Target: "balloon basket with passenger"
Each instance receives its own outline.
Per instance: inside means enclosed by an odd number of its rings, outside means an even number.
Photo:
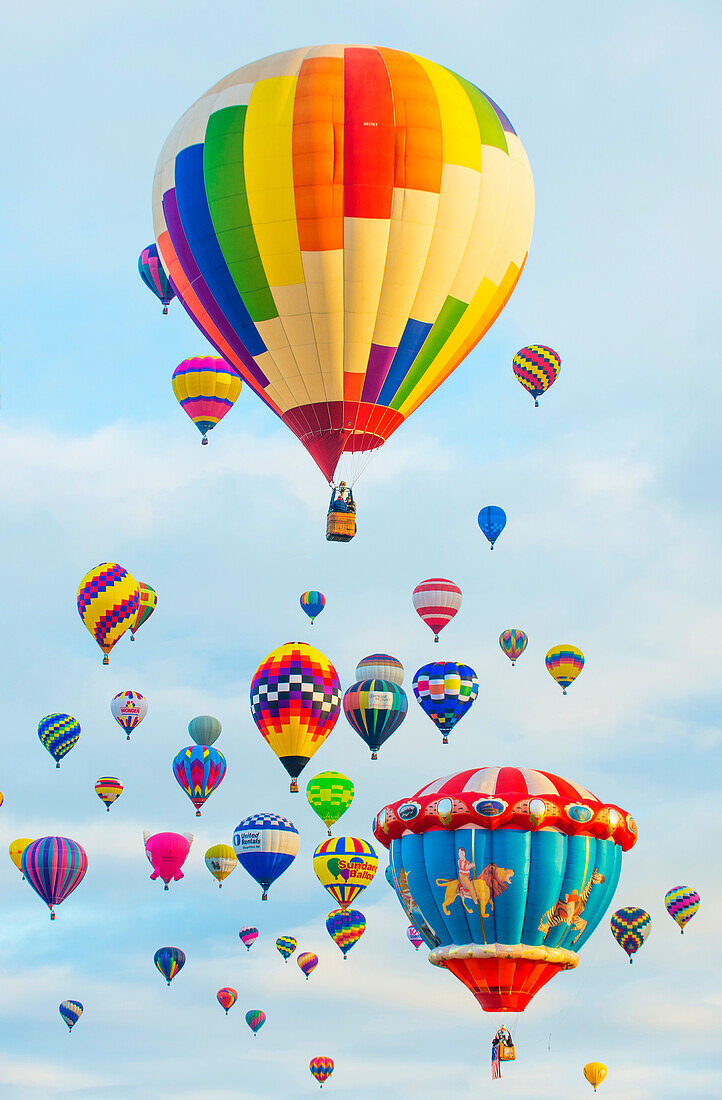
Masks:
[[[327,541],[344,542],[350,541],[356,535],[356,506],[351,488],[346,486],[345,482],[340,482],[338,486],[332,486],[331,498],[327,515],[326,536]]]

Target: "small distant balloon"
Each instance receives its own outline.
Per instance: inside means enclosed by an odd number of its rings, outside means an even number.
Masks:
[[[303,593],[300,598],[300,606],[305,613],[310,619],[312,625],[315,617],[319,615],[324,608],[326,603],[325,597],[321,592],[314,590],[310,590]]]
[[[344,960],[349,952],[360,940],[366,929],[366,918],[360,911],[352,909],[336,909],[329,913],[326,919],[326,928],[331,938],[342,953]]]
[[[144,696],[139,692],[131,690],[126,690],[116,695],[111,702],[111,714],[126,733],[126,738],[129,742],[131,733],[147,715],[148,709],[148,703]]]
[[[321,884],[342,909],[347,909],[355,899],[372,881],[378,867],[378,856],[373,846],[363,839],[354,837],[339,837],[326,840],[316,848],[313,858],[314,870]]]
[[[311,952],[300,954],[296,960],[299,967],[305,976],[307,980],[318,964],[318,956]]]
[[[666,893],[664,901],[667,912],[676,921],[682,934],[686,925],[698,911],[700,904],[700,896],[695,890],[688,886],[676,886]]]
[[[414,947],[417,952],[424,941],[417,929],[412,924],[407,928],[407,932],[406,934],[409,941]]]
[[[519,350],[515,355],[512,363],[514,375],[522,386],[530,393],[534,400],[535,408],[539,405],[538,399],[554,382],[560,373],[561,361],[557,352],[550,348],[540,345],[529,345]]]
[[[221,358],[213,356],[199,356],[182,361],[175,370],[172,377],[172,387],[177,400],[202,435],[202,444],[208,445],[207,434],[218,424],[234,405],[241,391],[242,383],[238,373]]]
[[[261,1010],[251,1010],[246,1013],[245,1018],[247,1024],[255,1036],[266,1021],[266,1014]]]
[[[438,643],[440,632],[457,613],[461,606],[462,600],[461,589],[453,582],[444,578],[430,578],[417,585],[412,594],[414,608],[434,634],[434,641]]]
[[[586,1079],[593,1087],[594,1091],[596,1092],[598,1085],[602,1083],[607,1076],[608,1071],[606,1065],[600,1062],[591,1062],[584,1066],[583,1072]]]
[[[335,824],[346,811],[352,802],[354,795],[354,785],[350,778],[338,772],[325,772],[317,775],[308,782],[306,790],[307,798],[311,807],[327,827],[328,835],[331,836],[331,826]]]
[[[613,936],[622,949],[629,955],[630,965],[633,961],[633,956],[645,942],[651,930],[651,917],[646,911],[637,907],[627,907],[617,911],[612,915],[610,923]]]
[[[103,652],[103,665],[109,664],[109,655],[114,646],[136,620],[140,598],[138,583],[128,571],[117,563],[105,562],[91,570],[82,578],[77,595],[77,608],[82,621]]]
[[[146,855],[153,868],[150,878],[154,880],[160,877],[164,883],[164,889],[168,890],[170,880],[178,881],[184,877],[181,869],[188,855],[193,838],[192,834],[179,834],[171,832],[158,833],[152,835],[146,831],[143,835]]]
[[[10,842],[9,849],[9,854],[12,861],[22,875],[22,855],[26,848],[33,842],[32,838],[19,838]]]
[[[298,944],[297,940],[291,936],[279,936],[276,941],[276,947],[277,949],[284,959],[284,962],[287,962],[289,957],[294,953],[297,948]]]
[[[56,767],[60,768],[60,760],[76,745],[81,733],[81,727],[79,722],[71,715],[64,713],[55,713],[42,718],[38,725],[38,736],[42,744],[56,762]]]
[[[172,761],[173,772],[178,783],[185,792],[196,809],[196,816],[201,817],[201,807],[222,782],[226,772],[226,760],[222,753],[211,746],[201,745],[193,745],[180,750]]]
[[[223,987],[217,991],[217,999],[219,1003],[224,1010],[226,1015],[236,1002],[238,995],[236,990],[231,987]]]
[[[499,644],[502,651],[509,659],[513,667],[518,658],[522,655],[526,648],[528,643],[528,638],[524,631],[518,628],[510,628],[503,631],[499,637]]]
[[[109,812],[111,805],[119,798],[123,791],[124,787],[117,777],[106,776],[98,779],[95,784],[95,790],[97,795],[104,804],[107,811]]]
[[[60,1003],[59,1010],[61,1017],[66,1024],[70,1032],[83,1013],[83,1006],[81,1002],[73,1000],[67,1000]]]
[[[333,1072],[334,1068],[334,1063],[332,1059],[324,1056],[318,1056],[311,1059],[309,1063],[309,1069],[315,1080],[319,1082],[321,1089],[324,1083],[329,1079]]]
[[[138,268],[141,279],[148,289],[159,299],[163,306],[162,314],[167,315],[169,304],[176,295],[161,262],[156,244],[153,243],[143,249],[138,259]]]
[[[567,695],[567,689],[580,674],[585,664],[585,659],[582,651],[571,644],[553,646],[547,653],[545,659],[547,670],[563,690],[563,694]]]
[[[191,719],[188,725],[188,731],[192,740],[196,745],[203,746],[211,746],[216,742],[222,731],[222,727],[221,723],[217,718],[207,715],[202,715]]]
[[[500,507],[491,505],[482,508],[478,515],[478,524],[480,529],[489,542],[491,551],[493,551],[495,543],[506,526],[507,518],[505,511]]]
[[[238,864],[233,848],[226,844],[218,844],[207,849],[204,857],[206,866],[209,871],[218,882],[220,890],[224,881],[232,872]]]
[[[373,679],[359,682],[348,688],[343,697],[343,707],[347,720],[371,751],[371,759],[376,760],[381,747],[385,742],[399,727],[406,717],[408,706],[407,696],[402,688],[390,681]]]
[[[259,934],[258,929],[254,927],[247,926],[242,928],[239,932],[239,937],[248,951],[258,938]]]
[[[363,658],[356,667],[356,680],[361,681],[373,679],[382,679],[393,683],[400,687],[403,683],[404,677],[404,667],[400,660],[388,654],[380,653],[374,653]]]
[[[166,980],[168,986],[170,986],[171,982],[183,967],[186,961],[186,956],[182,949],[168,946],[158,949],[154,955],[154,963],[157,969]]]
[[[144,623],[149,619],[156,609],[157,603],[157,593],[148,583],[138,581],[139,597],[139,604],[137,613],[134,621],[130,628],[131,634],[131,641],[135,641],[135,634]]]
[[[262,900],[266,902],[271,884],[288,869],[298,853],[300,839],[298,831],[292,822],[280,815],[266,812],[249,816],[237,825],[233,837],[233,846],[238,860],[247,872],[262,888]]]

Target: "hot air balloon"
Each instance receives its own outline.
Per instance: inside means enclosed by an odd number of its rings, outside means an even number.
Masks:
[[[152,587],[146,583],[138,581],[139,597],[139,604],[135,619],[130,628],[131,632],[131,641],[135,641],[135,634],[139,629],[151,616],[155,610],[157,605],[157,593]]]
[[[290,789],[292,793],[298,792],[297,778],[310,759],[324,742],[335,725],[340,712],[341,688],[337,672],[329,660],[319,651],[304,643],[297,642],[286,644],[271,652],[256,670],[250,689],[251,712],[256,725],[271,749],[278,757],[292,779]]]
[[[311,952],[301,954],[297,958],[297,963],[307,980],[312,972],[318,964],[318,956]]]
[[[567,689],[578,676],[584,667],[585,659],[583,653],[575,647],[567,644],[554,646],[546,654],[545,661],[548,672],[562,688],[563,694],[567,695]]]
[[[217,999],[219,1003],[224,1010],[226,1015],[236,1002],[238,994],[234,988],[230,987],[223,987],[217,991]]]
[[[247,1024],[255,1036],[266,1021],[266,1014],[260,1010],[251,1010],[246,1013],[245,1019]]]
[[[318,1056],[311,1059],[309,1063],[309,1069],[314,1079],[318,1081],[321,1088],[325,1082],[329,1079],[333,1072],[334,1068],[334,1063],[332,1059],[324,1056]]]
[[[183,409],[201,433],[203,446],[208,444],[207,433],[213,429],[233,407],[241,391],[241,381],[237,372],[221,358],[210,356],[199,356],[182,361],[172,375],[172,385],[175,396]]]
[[[157,969],[166,980],[168,986],[185,964],[186,960],[186,956],[182,949],[175,947],[167,946],[157,950],[154,955],[154,963]]]
[[[319,615],[324,608],[326,602],[325,597],[320,591],[310,590],[303,593],[300,598],[300,606],[305,613],[310,619],[312,625],[316,616]]]
[[[434,635],[434,641],[438,643],[441,630],[456,614],[460,608],[462,600],[462,594],[460,588],[452,581],[442,578],[431,578],[420,583],[414,590],[412,596],[414,607],[419,615],[429,627]]]
[[[147,700],[141,693],[131,690],[122,691],[112,699],[110,709],[114,718],[126,733],[126,738],[129,742],[131,732],[136,728],[146,715],[148,710]]]
[[[326,928],[331,938],[341,951],[345,961],[348,951],[359,942],[366,929],[366,918],[360,911],[352,909],[337,909],[330,912],[326,919]]]
[[[409,941],[414,947],[417,952],[424,941],[422,937],[414,925],[410,925],[407,929],[406,935]]]
[[[168,885],[171,880],[178,881],[184,877],[181,869],[188,855],[193,839],[193,834],[180,834],[169,832],[154,834],[144,831],[143,836],[146,854],[153,868],[150,878],[154,880],[160,877],[164,883],[164,889],[168,890]]]
[[[395,684],[400,687],[403,683],[404,677],[404,667],[398,659],[390,655],[381,653],[374,653],[363,658],[356,667],[356,680],[360,681],[372,679],[382,679]]]
[[[502,650],[510,660],[513,667],[517,659],[522,655],[526,648],[528,643],[528,638],[523,630],[516,628],[510,628],[503,631],[499,637],[499,645]]]
[[[99,778],[95,784],[95,792],[104,804],[109,813],[110,807],[120,796],[124,789],[122,783],[115,777],[108,776]]]
[[[287,962],[289,957],[294,953],[298,945],[297,940],[291,936],[279,936],[276,941],[276,947],[277,949],[284,959],[284,962]]]
[[[163,304],[163,314],[167,315],[169,302],[175,297],[175,293],[169,281],[158,255],[157,244],[153,243],[142,250],[138,262],[138,271],[143,282]]]
[[[40,838],[32,842],[24,849],[21,859],[22,872],[30,885],[50,909],[50,919],[55,920],[54,906],[58,905],[72,893],[84,878],[87,868],[87,857],[83,848],[73,840],[63,837],[50,836]]]
[[[328,834],[331,837],[331,826],[336,823],[349,807],[354,797],[354,784],[347,776],[337,772],[324,772],[312,778],[307,785],[306,791],[309,804],[314,811],[327,826]]]
[[[297,830],[291,821],[279,815],[267,812],[251,815],[236,826],[233,838],[233,845],[238,861],[263,889],[262,900],[267,901],[267,893],[272,883],[287,870],[295,858],[299,848],[300,838]]]
[[[194,717],[188,724],[188,731],[192,739],[195,744],[209,746],[213,745],[220,735],[222,731],[222,726],[220,722],[217,718],[206,715]]]
[[[406,694],[402,688],[391,682],[379,679],[373,679],[354,684],[344,693],[343,706],[345,715],[351,725],[371,751],[371,759],[376,760],[381,746],[398,728],[406,717],[408,703]]]
[[[598,1085],[602,1083],[606,1077],[608,1072],[606,1065],[599,1062],[592,1062],[585,1065],[583,1070],[584,1076],[589,1083],[593,1086],[594,1092],[596,1092]]]
[[[40,741],[56,762],[56,768],[60,768],[60,760],[71,750],[78,740],[81,733],[80,723],[71,715],[64,713],[55,713],[42,718],[38,725],[37,733]]]
[[[321,884],[342,909],[347,909],[356,898],[372,881],[378,866],[378,858],[374,847],[363,839],[352,837],[336,837],[322,842],[315,850],[313,858],[314,870]]]
[[[633,964],[633,956],[645,942],[651,930],[651,917],[646,911],[637,907],[625,907],[615,912],[611,918],[610,925],[613,936],[619,945],[628,955],[630,964]]]
[[[153,189],[154,230],[159,253],[179,298],[196,325],[270,409],[283,419],[331,483],[342,453],[358,468],[453,371],[490,327],[512,293],[526,259],[533,219],[533,181],[524,148],[505,114],[473,84],[431,61],[393,49],[333,44],[289,51],[238,69],[202,96],[171,132],[159,157]]]
[[[506,526],[507,518],[505,511],[500,507],[491,505],[482,508],[478,515],[478,524],[480,529],[489,542],[492,551],[495,543]]]
[[[258,937],[258,929],[254,927],[243,927],[239,932],[239,937],[244,945],[245,945],[248,952],[249,950]]]
[[[207,799],[222,782],[226,772],[226,760],[221,752],[212,747],[203,745],[193,745],[180,750],[174,758],[172,764],[173,772],[178,783],[185,792],[196,809],[196,816],[201,817],[201,808]]]
[[[677,886],[668,891],[664,900],[665,907],[670,916],[675,920],[683,935],[685,925],[698,911],[700,904],[700,895],[689,886]]]
[[[87,573],[80,583],[77,595],[78,612],[84,624],[103,652],[103,665],[109,664],[109,654],[116,643],[135,621],[139,606],[139,590],[137,582],[127,570],[115,563],[106,562],[99,565]]]
[[[208,848],[205,854],[205,864],[209,871],[218,882],[220,890],[224,881],[237,866],[237,860],[233,848],[225,844],[219,844]]]
[[[558,376],[561,368],[561,361],[559,355],[553,349],[540,345],[530,345],[519,350],[515,355],[512,363],[514,375],[520,383],[534,398],[535,408],[539,405],[538,398],[551,386]]]
[[[375,817],[375,837],[389,849],[393,879],[401,905],[430,948],[430,961],[449,970],[469,988],[485,1011],[522,1011],[540,988],[558,972],[578,965],[578,952],[602,918],[614,894],[621,869],[622,853],[635,844],[637,832],[633,819],[617,806],[603,803],[578,784],[546,772],[512,767],[482,767],[437,780],[410,797],[384,807]]]
[[[448,744],[448,735],[459,721],[470,709],[478,694],[478,682],[475,671],[469,666],[452,662],[433,662],[424,666],[416,672],[413,681],[413,690],[418,703],[443,735],[443,744]]]
[[[10,842],[9,849],[9,854],[12,861],[22,875],[22,855],[26,848],[33,842],[31,838],[19,838]]]
[[[73,1000],[67,1000],[60,1003],[59,1010],[61,1017],[67,1026],[70,1032],[83,1013],[83,1006],[81,1002]]]

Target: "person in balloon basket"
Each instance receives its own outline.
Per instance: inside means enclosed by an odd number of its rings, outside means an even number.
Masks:
[[[356,507],[351,488],[346,486],[345,482],[341,482],[338,487],[333,487],[329,509],[329,513],[334,512],[355,513]]]

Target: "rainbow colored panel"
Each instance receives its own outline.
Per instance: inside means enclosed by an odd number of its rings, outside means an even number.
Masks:
[[[533,225],[533,179],[523,146],[504,112],[475,85],[438,64],[399,50],[355,45],[328,45],[292,50],[249,64],[219,81],[185,113],[168,138],[157,162],[153,200],[155,235],[161,260],[185,309],[222,356],[295,433],[329,479],[342,453],[375,449],[444,381],[487,331],[511,295],[526,260]]]

